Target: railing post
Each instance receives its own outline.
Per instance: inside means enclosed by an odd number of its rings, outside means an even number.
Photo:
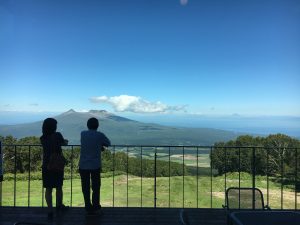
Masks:
[[[155,154],[154,169],[154,208],[156,208],[157,200],[157,192],[156,194],[157,190],[156,188],[157,182],[156,184],[157,180],[157,177],[156,179],[157,174],[156,170],[157,164],[157,149],[155,146]]]
[[[143,204],[143,148],[144,147],[140,146],[140,159],[141,171],[140,175],[141,173],[141,205],[140,203],[142,209]]]
[[[44,194],[45,190],[44,192],[43,182],[41,182],[41,187],[42,191],[41,189],[42,196],[42,200],[41,198],[42,203],[41,201],[42,207],[44,207],[44,200],[45,192]],[[41,145],[40,148],[39,148],[42,153],[43,153],[43,149]]]
[[[256,171],[255,165],[256,163],[256,149],[254,146],[252,149],[252,199],[253,197],[252,202],[252,209],[255,209],[255,189],[256,183],[255,185]]]
[[[112,193],[113,191],[112,195],[113,193],[113,202],[112,204],[114,209],[115,205],[114,203],[115,201],[115,146],[113,146],[113,188]]]
[[[267,205],[269,205],[269,156],[270,152],[269,154],[269,148],[267,148],[267,169],[266,167],[267,171]]]
[[[224,178],[224,193],[226,193],[227,185],[227,147],[225,147],[224,152],[225,158],[224,156],[225,160],[225,164],[224,167],[225,165]]]
[[[183,187],[182,185],[183,193],[183,198],[182,201],[183,199],[182,208],[184,208],[185,194],[184,184],[185,178],[184,168],[185,158],[185,149],[183,145],[183,165],[182,163],[183,167],[182,165],[183,180]]]
[[[211,154],[210,163],[210,208],[212,208],[213,196],[212,198],[213,184],[213,178],[212,180],[213,172],[213,168],[212,153],[214,149],[216,152],[216,149],[211,146],[210,149],[210,156]]]
[[[73,147],[74,147],[72,144],[71,149],[71,169],[70,173],[71,172],[70,176],[71,180],[70,179],[71,189],[71,194],[70,205],[72,208],[73,200],[73,165],[74,151]]]
[[[239,179],[239,199],[238,197],[239,201],[238,201],[239,203],[239,210],[241,206],[240,196],[241,198],[240,194],[241,182],[241,149],[239,146],[238,151],[238,161],[239,167],[238,169],[239,177],[238,181]]]
[[[29,153],[28,151],[29,156],[28,154],[29,161],[28,176],[28,207],[30,207],[30,190],[31,174],[31,144],[29,147]]]
[[[2,143],[0,139],[0,182],[4,181],[3,180],[3,167],[2,169],[3,165],[3,159],[2,155],[3,157],[2,150]]]
[[[197,162],[196,160],[197,166],[197,178],[196,176],[197,182],[197,187],[196,200],[197,198],[196,208],[199,208],[198,202],[199,198],[199,156],[198,158],[199,154],[199,150],[197,145],[197,156],[196,158]]]
[[[0,208],[2,205],[2,189],[3,173],[3,168],[2,170],[3,164],[2,149],[2,143],[0,140]]]
[[[281,177],[281,211],[283,208],[283,183],[284,181],[283,182],[284,177],[283,179],[284,171],[284,167],[283,163],[284,157],[283,159],[284,150],[282,146],[280,153],[280,157],[281,163],[280,161],[281,173],[280,171],[281,175],[280,173]]]
[[[295,152],[295,161],[296,159],[295,166],[295,210],[297,210],[297,193],[299,187],[300,189],[298,182],[297,175],[298,177],[298,151],[296,150],[298,150],[296,147]]]
[[[17,165],[17,148],[15,147],[17,147],[15,144],[14,149],[14,207],[16,207],[16,181]]]
[[[126,149],[127,155],[127,163],[126,161],[127,166],[126,170],[128,171],[126,171],[127,175],[127,192],[126,190],[127,195],[126,206],[128,209],[129,199],[129,192],[128,194],[129,190],[128,184],[129,176],[129,151],[128,147],[129,149],[128,145]]]
[[[171,158],[170,149],[170,145],[168,148],[168,158],[169,164],[168,162],[169,170],[169,207],[170,209],[171,195]]]

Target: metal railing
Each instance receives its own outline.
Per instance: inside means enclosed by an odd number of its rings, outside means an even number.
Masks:
[[[230,187],[255,187],[260,188],[265,196],[266,202],[271,208],[284,209],[300,209],[300,188],[299,157],[298,148],[234,147],[223,146],[219,147],[213,146],[146,146],[124,145],[112,145],[102,155],[103,168],[101,192],[101,204],[105,206],[118,207],[138,207],[221,208],[225,200],[225,190]],[[41,145],[2,145],[3,154],[4,180],[0,185],[0,206],[44,206],[44,192],[41,179],[41,165],[42,149]],[[81,191],[80,178],[78,174],[78,164],[80,145],[70,145],[63,147],[63,152],[69,162],[65,169],[64,194],[65,201],[71,206],[83,206],[83,199]]]

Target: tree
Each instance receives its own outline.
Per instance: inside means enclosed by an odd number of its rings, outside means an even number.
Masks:
[[[300,159],[297,150],[300,146],[300,141],[283,134],[277,134],[266,137],[253,137],[249,135],[239,136],[236,140],[232,140],[227,142],[222,142],[216,143],[210,157],[212,162],[213,168],[217,169],[219,175],[229,172],[247,172],[251,173],[253,168],[253,152],[255,155],[255,166],[256,174],[267,175],[265,174],[274,175],[282,174],[283,169],[286,173],[295,174],[296,166],[299,168]],[[297,161],[298,165],[295,165]]]
[[[15,170],[15,159],[16,161],[15,153],[16,149],[13,145],[17,143],[17,139],[10,135],[11,136],[2,137],[1,135],[1,141],[3,145],[7,145],[4,147],[3,148],[3,169],[4,173],[7,172],[14,172]]]
[[[279,174],[284,170],[289,171],[293,171],[296,166],[296,148],[300,148],[300,144],[299,140],[295,139],[292,138],[286,135],[280,134],[274,134],[276,135],[271,135],[266,138],[265,137],[264,146],[265,148],[269,149],[268,155],[269,161],[269,173],[275,174]],[[299,153],[298,155],[298,162],[299,160]]]

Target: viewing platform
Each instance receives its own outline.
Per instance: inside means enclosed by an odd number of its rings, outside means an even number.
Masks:
[[[18,222],[21,225],[46,225],[50,224],[65,225],[141,225],[150,225],[158,224],[173,225],[182,224],[180,218],[180,208],[131,208],[116,208],[108,207],[102,208],[102,212],[98,215],[92,216],[86,216],[84,208],[74,207],[69,209],[66,213],[57,216],[56,214],[52,222],[47,219],[47,208],[37,207],[2,207],[0,210],[0,225],[13,225]],[[224,209],[185,209],[188,215],[189,222],[190,224],[217,225],[226,225],[226,215]]]
[[[40,172],[42,145],[2,145],[4,175],[4,180],[0,184],[0,225],[46,225],[50,224],[71,225],[126,224],[130,225],[157,224],[184,224],[180,213],[183,208],[190,225],[221,225],[226,224],[226,212],[222,207],[225,202],[225,192],[230,187],[243,187],[260,188],[265,198],[265,204],[269,205],[275,211],[299,211],[300,205],[300,160],[299,148],[266,147],[212,146],[111,146],[102,154],[103,168],[101,190],[102,213],[94,216],[87,216],[83,207],[84,203],[81,191],[80,180],[77,169],[80,145],[64,145],[63,152],[68,161],[65,171],[64,190],[64,204],[70,206],[69,210],[63,214],[55,214],[53,221],[47,220],[47,210]]]

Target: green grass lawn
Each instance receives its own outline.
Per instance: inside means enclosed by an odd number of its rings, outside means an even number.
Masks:
[[[180,207],[221,208],[224,203],[225,176],[212,177],[206,176],[191,176],[179,177],[159,177],[156,179],[157,207]],[[129,207],[154,207],[154,178],[144,178],[128,175],[119,175],[114,177],[103,177],[101,189],[101,202],[102,206]],[[30,192],[28,192],[29,188],[29,182],[25,179],[18,179],[15,186],[13,180],[5,180],[2,183],[2,206],[13,206],[15,201],[16,206],[27,206],[28,202],[32,206],[42,206],[43,202],[42,184],[41,180],[30,180]],[[283,196],[282,207],[285,209],[295,209],[295,198],[297,198],[297,208],[300,208],[300,195],[296,195],[293,189],[289,189],[285,185],[281,193],[281,185],[273,182],[269,180],[269,194],[267,194],[267,184],[266,177],[257,177],[256,182],[256,186],[262,190],[265,196],[265,200],[273,209],[277,208],[281,208],[281,196]],[[72,182],[72,189],[70,179],[64,180],[64,200],[65,204],[74,206],[83,206],[83,198],[81,188],[80,179],[76,175]],[[237,173],[231,175],[227,173],[226,182],[226,187],[239,186],[238,177]],[[246,174],[242,174],[240,187],[248,187],[252,185],[251,175]],[[14,198],[14,189],[16,189],[16,198]],[[27,201],[30,194],[30,202]],[[54,190],[53,196],[56,194]]]

